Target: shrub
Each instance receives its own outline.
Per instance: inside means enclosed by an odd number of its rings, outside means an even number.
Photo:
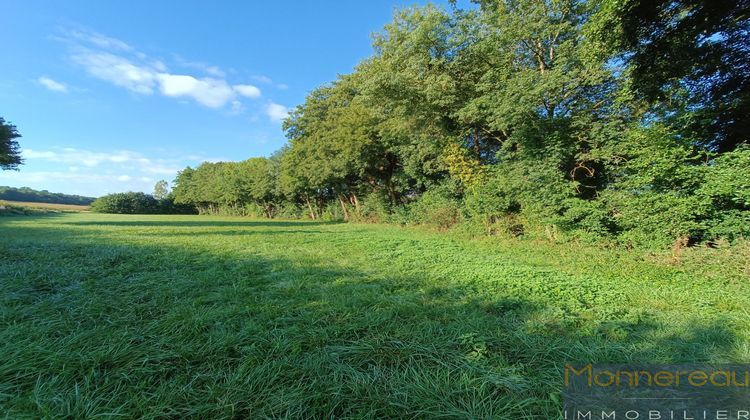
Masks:
[[[127,192],[125,193],[117,193],[106,195],[95,200],[91,206],[91,211],[102,213],[129,214],[194,214],[197,212],[194,206],[182,204],[175,204],[170,196],[159,201],[150,195],[140,192]]]
[[[701,185],[696,194],[702,201],[707,203],[705,216],[706,232],[706,238],[711,239],[723,238],[733,241],[743,237],[750,238],[750,147],[747,146],[717,157],[705,170],[705,182]]]
[[[666,193],[644,192],[637,194],[622,192],[607,195],[607,201],[613,212],[613,217],[621,231],[620,238],[625,242],[663,247],[673,243],[677,238],[686,237],[695,239],[700,238],[705,227],[699,220],[699,215],[705,211],[701,209],[702,205],[695,196],[681,195],[674,192]]]
[[[382,223],[389,222],[391,218],[391,205],[385,191],[377,190],[364,197],[361,201],[360,213],[355,216],[355,220],[359,221],[375,223]]]
[[[326,221],[340,221],[344,220],[344,215],[339,203],[337,202],[327,202],[324,207],[322,211],[320,216],[321,220]]]
[[[448,181],[435,186],[409,205],[409,216],[416,223],[428,225],[443,229],[451,228],[461,220],[462,209],[460,200],[458,187],[455,181]]]
[[[285,219],[300,219],[305,217],[309,218],[309,214],[302,209],[298,206],[292,203],[288,202],[281,202],[276,209],[275,217]]]
[[[172,196],[168,196],[168,197],[158,200],[158,213],[163,214],[197,214],[197,209],[193,205],[185,204],[176,204]]]
[[[567,220],[562,216],[566,208],[566,203],[573,199],[573,184],[564,179],[553,161],[542,159],[535,163],[514,161],[500,162],[487,171],[484,182],[473,187],[467,191],[464,201],[464,205],[468,216],[483,226],[486,234],[506,234],[517,236],[531,232],[531,228],[538,230],[543,235],[551,226],[564,225]]]

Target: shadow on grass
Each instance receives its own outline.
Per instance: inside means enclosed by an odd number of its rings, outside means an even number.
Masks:
[[[218,229],[214,230],[201,230],[197,231],[193,230],[187,231],[139,232],[137,236],[170,237],[186,237],[209,236],[261,236],[270,235],[275,236],[298,235],[308,235],[331,234],[334,233],[313,229],[302,230],[298,229],[268,230],[223,230]]]
[[[38,211],[32,210],[23,210],[19,211],[5,209],[7,210],[0,210],[0,222],[12,220],[27,220],[30,218],[47,218],[65,216],[75,213],[81,213],[74,211],[50,211],[42,210]]]
[[[342,266],[316,258],[284,259],[177,244],[167,246],[120,244],[108,237],[57,228],[39,242],[0,243],[0,321],[0,409],[12,416],[49,414],[88,417],[102,414],[153,417],[387,417],[550,418],[560,416],[561,369],[564,363],[683,363],[722,360],[740,343],[725,321],[696,318],[673,326],[647,318],[598,321],[576,314],[560,314],[554,302],[534,302],[527,296],[497,299],[460,286],[437,285],[425,276],[384,275],[366,268]],[[104,222],[100,225],[165,226],[158,222]],[[224,226],[227,222],[173,222],[181,226]],[[6,227],[10,237],[24,237],[24,227]],[[270,222],[270,227],[299,226],[298,222],[286,225]],[[229,222],[253,226],[258,222]]]
[[[256,227],[290,227],[309,226],[332,225],[343,223],[336,221],[321,221],[267,220],[218,220],[212,221],[208,220],[204,221],[187,220],[183,221],[168,220],[160,221],[150,221],[136,220],[132,221],[112,220],[104,220],[100,221],[77,221],[65,222],[70,225],[93,226],[117,226],[140,227],[225,227],[233,226]]]

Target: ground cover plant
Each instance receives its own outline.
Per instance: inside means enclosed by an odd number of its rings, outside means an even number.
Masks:
[[[241,417],[357,417],[552,418],[560,416],[561,367],[567,362],[637,363],[749,362],[748,245],[691,248],[661,253],[517,239],[470,239],[451,234],[382,225],[312,221],[255,220],[210,216],[117,215],[80,213],[1,218],[0,232],[0,411],[9,417],[95,416],[236,418]]]

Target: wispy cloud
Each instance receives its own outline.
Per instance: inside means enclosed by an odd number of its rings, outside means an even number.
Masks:
[[[274,85],[277,89],[284,90],[288,89],[289,86],[283,83],[280,83],[274,84],[274,80],[269,77],[262,75],[253,75],[255,76],[251,76],[251,79],[257,82],[264,84],[270,85]]]
[[[155,69],[145,66],[135,64],[123,57],[105,52],[97,52],[87,49],[81,49],[71,57],[74,62],[80,65],[92,76],[112,83],[119,86],[140,94],[152,94],[155,86],[158,73]]]
[[[266,105],[266,114],[272,121],[276,122],[280,122],[288,116],[289,112],[288,107],[272,102]]]
[[[136,191],[151,192],[155,183],[160,178],[147,176],[138,176],[111,174],[103,174],[72,171],[56,171],[8,171],[0,172],[0,182],[10,185],[27,186],[38,189],[48,189],[53,191],[91,196],[98,196],[113,192]]]
[[[256,87],[252,85],[242,84],[244,85],[234,85],[233,87],[236,92],[241,95],[250,98],[259,98],[261,95],[261,91]]]
[[[94,32],[78,30],[64,31],[67,37],[63,39],[71,45],[71,60],[85,70],[89,75],[142,95],[149,95],[159,93],[165,96],[179,98],[189,98],[202,105],[211,108],[221,108],[229,104],[236,110],[235,102],[240,97],[255,99],[262,96],[261,89],[249,84],[231,84],[224,78],[225,74],[216,66],[208,66],[179,59],[181,65],[200,68],[212,77],[204,77],[170,72],[167,65],[161,61],[151,59],[146,55],[136,50],[127,43]]]
[[[113,164],[122,165],[124,169],[136,169],[142,173],[158,175],[174,175],[180,168],[177,161],[148,158],[139,153],[126,150],[121,150],[109,152],[98,152],[67,147],[41,151],[32,149],[26,149],[22,152],[23,156],[27,161],[42,160],[53,162],[77,165],[92,168],[107,164],[111,166]],[[71,168],[79,169],[75,166]]]
[[[37,79],[37,81],[39,84],[52,91],[66,93],[68,92],[68,87],[62,83],[45,76],[42,76]]]
[[[226,77],[226,73],[218,66],[190,60],[188,60],[178,54],[174,54],[174,58],[177,64],[182,67],[191,68],[200,70],[209,75],[215,77],[222,78]]]
[[[228,160],[224,158],[210,157],[195,154],[179,155],[172,155],[167,159],[130,150],[98,151],[67,147],[54,147],[49,149],[40,150],[34,149],[24,149],[22,153],[26,161],[26,165],[23,171],[0,171],[0,184],[23,186],[96,196],[110,192],[126,191],[128,190],[150,192],[155,182],[161,179],[171,181],[176,175],[178,171],[189,165],[194,166],[205,161],[217,162]],[[168,153],[168,150],[160,150],[160,154]]]
[[[73,29],[71,28],[64,29],[65,37],[67,40],[84,42],[106,50],[135,51],[132,47],[126,43],[118,39],[112,38],[83,27],[78,27]]]
[[[251,80],[252,79],[260,83],[268,84],[272,84],[273,82],[274,81],[270,78],[266,76],[262,75],[254,75],[256,76],[251,76]]]

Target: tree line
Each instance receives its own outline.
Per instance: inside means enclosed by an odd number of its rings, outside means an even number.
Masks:
[[[26,187],[17,188],[5,186],[0,186],[0,199],[3,200],[27,202],[49,203],[56,204],[83,205],[90,205],[96,198],[77,195],[73,195],[60,193],[53,193],[46,190],[36,190]]]
[[[477,0],[472,8],[424,6],[401,10],[373,39],[374,52],[351,72],[313,90],[283,123],[288,144],[272,156],[237,162],[206,163],[181,171],[174,182],[174,203],[194,206],[201,213],[425,223],[445,228],[459,225],[489,234],[508,235],[606,237],[632,243],[666,244],[676,241],[732,240],[750,235],[750,150],[748,146],[750,111],[750,1],[679,1]]]

